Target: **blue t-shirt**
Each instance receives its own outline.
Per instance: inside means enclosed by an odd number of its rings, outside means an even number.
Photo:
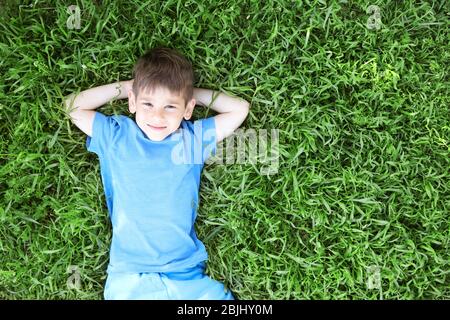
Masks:
[[[106,116],[96,111],[93,126],[92,137],[87,137],[86,144],[87,150],[97,154],[100,162],[102,180],[113,231],[108,272],[168,272],[177,271],[194,266],[208,258],[205,246],[197,238],[194,227],[199,199],[200,174],[206,160],[216,152],[216,135],[214,118],[210,117],[192,122],[183,120],[177,130],[161,141],[151,141],[139,127],[134,120],[122,115]]]

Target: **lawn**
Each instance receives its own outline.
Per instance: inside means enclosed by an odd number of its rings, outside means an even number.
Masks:
[[[197,87],[219,90],[251,101],[251,109],[242,129],[277,131],[278,140],[268,147],[279,156],[275,172],[262,173],[268,163],[209,163],[203,168],[196,232],[208,250],[207,274],[227,285],[238,299],[450,299],[449,263],[450,205],[449,1],[231,1],[75,1],[0,1],[0,299],[102,299],[111,233],[97,155],[85,150],[86,135],[72,124],[62,109],[62,98],[67,94],[111,82],[130,79],[135,59],[154,46],[174,47],[193,62]],[[98,109],[101,113],[129,115],[126,100],[112,102]],[[197,119],[215,114],[206,108],[197,107],[194,114]],[[77,5],[81,16],[77,26],[76,11],[68,6]]]

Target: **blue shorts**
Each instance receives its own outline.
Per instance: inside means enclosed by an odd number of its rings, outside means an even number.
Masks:
[[[205,300],[234,300],[232,293],[221,283],[212,279],[204,273],[206,264],[202,262],[195,267],[177,272],[153,273],[109,273],[105,284],[104,297],[107,300]]]

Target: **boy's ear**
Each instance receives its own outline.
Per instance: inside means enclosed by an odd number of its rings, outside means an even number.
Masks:
[[[196,104],[196,100],[194,98],[189,101],[189,102],[186,106],[185,112],[184,114],[184,118],[185,120],[189,120],[191,118],[194,108]]]
[[[128,93],[128,98],[129,110],[131,114],[134,114],[136,111],[136,98],[132,90],[131,89]]]

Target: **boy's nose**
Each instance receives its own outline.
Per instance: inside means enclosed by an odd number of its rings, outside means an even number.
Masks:
[[[152,115],[153,118],[155,119],[162,120],[164,119],[163,112],[158,110],[155,110]]]

